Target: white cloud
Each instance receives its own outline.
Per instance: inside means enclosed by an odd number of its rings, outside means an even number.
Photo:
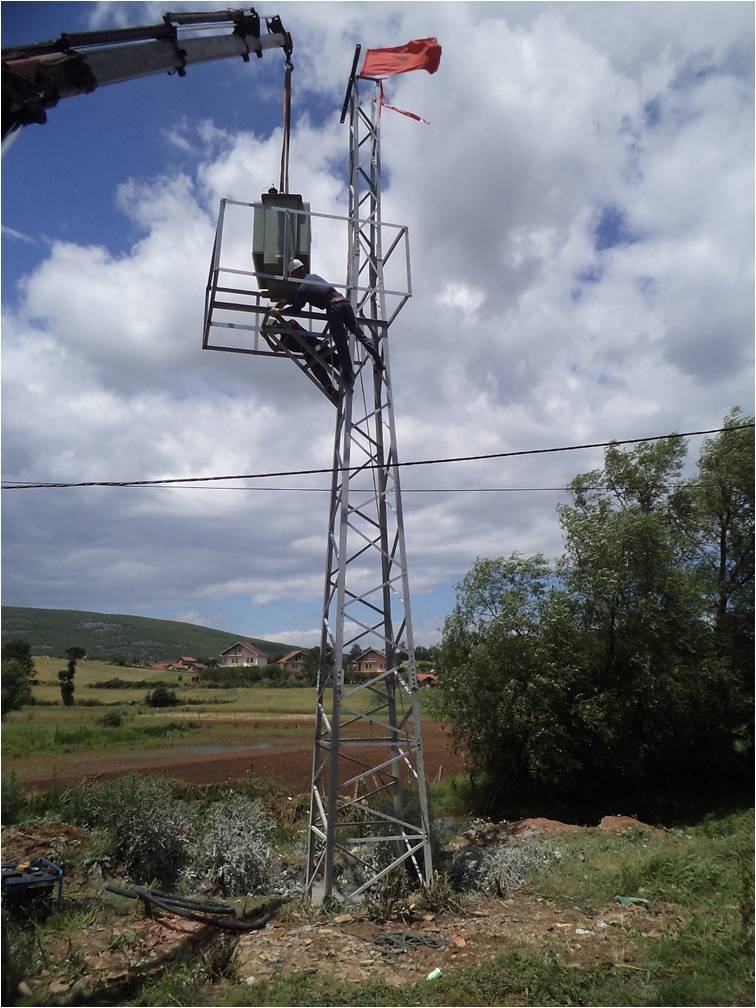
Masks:
[[[414,296],[392,330],[391,351],[400,458],[410,460],[564,445],[715,425],[734,402],[750,408],[752,393],[753,144],[750,9],[738,4],[595,4],[381,5],[287,4],[281,15],[295,38],[295,110],[291,178],[316,212],[346,214],[346,130],[337,121],[353,44],[388,45],[436,33],[445,49],[438,75],[409,74],[389,84],[389,101],[429,118],[428,128],[386,111],[383,117],[384,218],[409,226]],[[281,136],[235,130],[219,113],[218,120],[179,118],[165,139],[183,154],[184,173],[125,179],[114,164],[112,183],[122,221],[137,237],[118,255],[95,234],[87,245],[57,242],[24,280],[21,303],[4,318],[5,474],[8,479],[115,479],[246,473],[329,466],[334,410],[285,362],[200,351],[204,293],[219,199],[253,202],[278,177]],[[83,608],[213,614],[218,626],[228,599],[248,599],[250,623],[237,631],[297,643],[318,643],[316,627],[321,599],[328,499],[326,494],[163,490],[6,492],[6,601]],[[417,594],[448,591],[479,555],[541,551],[552,557],[561,548],[554,493],[405,495],[411,585]],[[599,451],[403,470],[404,487],[560,486],[601,461]],[[636,240],[597,250],[594,231],[605,207],[619,208]],[[92,24],[148,23],[158,5],[96,4]],[[327,241],[316,227],[318,269],[335,280],[347,260],[342,241]],[[312,616],[289,618],[286,606],[312,606]],[[237,255],[246,263],[249,237],[241,227]],[[441,624],[442,613],[423,619],[423,633]],[[476,32],[459,36],[474,10]],[[313,477],[289,485],[328,485]]]

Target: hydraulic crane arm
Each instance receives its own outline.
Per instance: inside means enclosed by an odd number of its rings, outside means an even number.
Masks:
[[[281,47],[289,60],[293,42],[278,16],[265,18],[267,34],[261,35],[260,18],[253,8],[238,10],[165,14],[161,25],[61,35],[58,40],[2,50],[2,138],[25,124],[47,122],[46,110],[55,106],[61,98],[92,92],[96,87],[165,72],[184,76],[189,65],[234,57],[248,61],[251,54],[261,57],[265,49]],[[218,26],[232,26],[231,33],[217,34]]]

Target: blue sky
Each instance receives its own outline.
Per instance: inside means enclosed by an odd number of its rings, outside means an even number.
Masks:
[[[384,218],[410,228],[414,296],[393,328],[390,345],[401,459],[499,452],[715,427],[732,405],[753,409],[753,8],[741,3],[580,4],[282,3],[260,13],[279,13],[295,40],[291,184],[322,213],[346,214],[346,129],[337,123],[355,42],[378,48],[436,34],[445,50],[437,75],[409,74],[391,83],[388,101],[425,116],[428,127],[387,112],[383,120]],[[59,103],[45,125],[25,128],[3,159],[3,473],[6,480],[146,479],[329,466],[334,415],[284,363],[201,353],[202,305],[219,199],[255,200],[278,176],[283,58],[272,50],[261,60],[233,60],[113,86]],[[328,495],[269,491],[96,489],[3,492],[3,603],[180,618],[245,634],[310,644],[317,642]],[[405,494],[405,518],[417,641],[431,644],[453,602],[455,585],[479,556],[540,552],[554,558],[562,545],[553,493],[469,494],[456,491],[489,486],[559,486],[600,463],[600,451],[405,471],[405,489],[444,489],[440,494]],[[55,38],[62,32],[158,22],[165,8],[155,3],[41,3],[3,3],[3,46]],[[208,9],[221,4],[174,4],[172,9]],[[332,249],[336,272],[347,254]]]

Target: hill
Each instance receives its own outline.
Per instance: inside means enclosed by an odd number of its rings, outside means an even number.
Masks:
[[[22,638],[31,644],[32,653],[36,655],[63,656],[67,647],[82,646],[90,659],[108,660],[118,658],[129,664],[143,664],[162,661],[173,661],[183,655],[191,655],[199,658],[216,656],[240,639],[250,640],[271,658],[276,658],[292,649],[295,645],[254,638],[186,623],[130,615],[7,606],[2,606],[2,639]]]

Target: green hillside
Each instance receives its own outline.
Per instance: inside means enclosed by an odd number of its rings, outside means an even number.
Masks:
[[[127,615],[48,609],[2,606],[1,638],[21,638],[30,642],[33,655],[63,656],[67,647],[80,646],[85,649],[89,658],[102,660],[121,659],[128,664],[142,664],[164,661],[173,661],[184,655],[206,658],[216,656],[241,638],[251,641],[273,659],[293,649],[294,645],[268,641],[180,622]]]

